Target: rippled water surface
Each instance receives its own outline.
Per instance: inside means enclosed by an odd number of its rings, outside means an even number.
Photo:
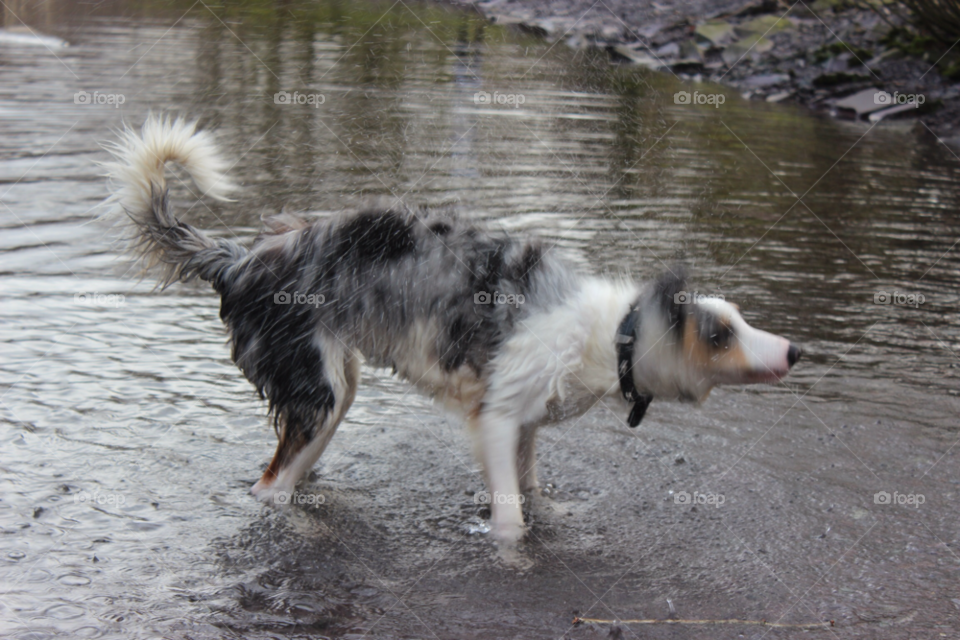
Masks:
[[[724,91],[608,64],[603,56],[528,40],[471,16],[429,5],[320,2],[156,3],[155,9],[53,2],[7,2],[5,19],[69,41],[67,49],[0,43],[0,634],[12,638],[595,638],[608,637],[609,625],[570,625],[574,615],[605,619],[666,618],[669,600],[680,618],[741,618],[799,623],[836,620],[836,628],[802,637],[954,637],[960,630],[959,448],[960,368],[960,159],[910,124],[869,125],[816,118],[791,107],[744,102],[731,92],[722,108],[674,104],[676,90]],[[592,272],[642,279],[684,261],[700,294],[721,294],[740,305],[749,322],[802,343],[807,355],[783,385],[718,390],[702,408],[656,402],[636,433],[604,407],[541,433],[541,479],[549,494],[530,498],[523,569],[502,564],[482,534],[487,511],[472,498],[483,485],[462,426],[384,371],[365,368],[357,402],[304,490],[324,502],[279,511],[261,508],[247,495],[275,448],[263,405],[230,361],[216,299],[205,285],[177,285],[161,293],[133,273],[95,217],[107,190],[96,163],[107,157],[99,145],[125,123],[138,125],[150,110],[188,114],[215,129],[245,190],[232,204],[197,203],[179,188],[183,217],[214,233],[251,240],[264,213],[338,211],[372,199],[447,206],[514,231],[543,234]],[[802,632],[739,626],[707,628],[623,625],[620,637],[799,637]],[[681,491],[723,495],[721,507],[676,504]],[[280,91],[323,96],[323,104],[276,104]],[[922,305],[877,304],[880,293],[923,296]],[[98,101],[123,96],[123,105],[75,103],[79,91]],[[875,494],[884,491],[911,504],[876,504]]]

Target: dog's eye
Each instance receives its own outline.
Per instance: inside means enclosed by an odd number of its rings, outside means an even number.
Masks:
[[[716,348],[726,347],[728,344],[733,334],[732,329],[726,325],[718,324],[710,334],[708,340],[711,345]]]

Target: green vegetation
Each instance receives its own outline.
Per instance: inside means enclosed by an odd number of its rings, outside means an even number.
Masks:
[[[892,27],[892,32],[886,37],[906,48],[902,49],[911,55],[920,55],[930,47],[939,44],[950,48],[960,37],[960,0],[854,0],[854,5],[859,8],[873,11]],[[906,29],[901,25],[908,25],[913,29]]]
[[[950,45],[946,45],[935,37],[919,33],[905,27],[893,27],[881,41],[883,45],[901,52],[906,55],[920,57],[926,60],[937,61],[937,67],[943,77],[950,80],[960,80],[960,52]]]

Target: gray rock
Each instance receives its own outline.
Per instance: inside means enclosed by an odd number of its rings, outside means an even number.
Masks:
[[[900,114],[914,115],[918,115],[918,106],[914,103],[909,103],[905,104],[901,104],[888,108],[883,109],[879,111],[875,111],[869,115],[869,122],[878,122],[886,118]]]
[[[792,96],[794,92],[792,91],[784,91],[769,95],[765,98],[767,102],[775,103],[780,102]]]
[[[850,52],[844,52],[826,61],[822,66],[824,73],[830,74],[846,72],[852,67],[851,62],[856,63],[856,61]]]
[[[735,27],[736,34],[743,38],[752,35],[770,35],[786,29],[794,28],[795,24],[787,17],[781,18],[779,15],[769,14],[752,19]]]
[[[856,117],[860,117],[867,114],[887,108],[890,105],[881,100],[877,101],[877,95],[883,92],[875,88],[865,89],[836,102],[834,106],[838,109],[848,111],[853,111]]]
[[[720,20],[710,20],[697,25],[694,32],[700,37],[717,47],[721,47],[733,41],[735,37],[734,27],[730,23]]]
[[[672,42],[661,47],[654,52],[659,57],[675,58],[680,56],[681,49],[679,44]]]
[[[756,75],[745,79],[742,83],[744,87],[754,89],[770,87],[786,83],[790,81],[790,77],[788,74],[776,73],[769,73]]]
[[[743,58],[748,57],[752,59],[758,59],[763,54],[769,51],[773,48],[773,42],[758,35],[748,37],[735,42],[725,49],[722,55],[724,61],[729,65],[734,65]]]
[[[703,62],[703,51],[693,39],[682,42],[680,46],[680,51],[681,63]]]
[[[646,39],[651,40],[658,34],[665,29],[668,25],[662,22],[657,22],[642,27],[636,30],[636,33]]]
[[[614,60],[639,65],[653,70],[657,70],[664,67],[664,63],[646,53],[637,51],[623,45],[617,45],[608,47],[611,56]]]

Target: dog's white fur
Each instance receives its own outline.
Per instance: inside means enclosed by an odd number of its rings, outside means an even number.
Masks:
[[[113,183],[114,193],[111,199],[119,204],[121,209],[127,211],[149,210],[154,192],[166,189],[165,165],[170,162],[180,164],[188,173],[203,195],[223,201],[229,200],[228,195],[238,187],[225,175],[230,166],[220,153],[208,131],[196,131],[196,123],[180,119],[149,117],[139,132],[126,127],[117,142],[104,145],[116,160],[104,164]]]

